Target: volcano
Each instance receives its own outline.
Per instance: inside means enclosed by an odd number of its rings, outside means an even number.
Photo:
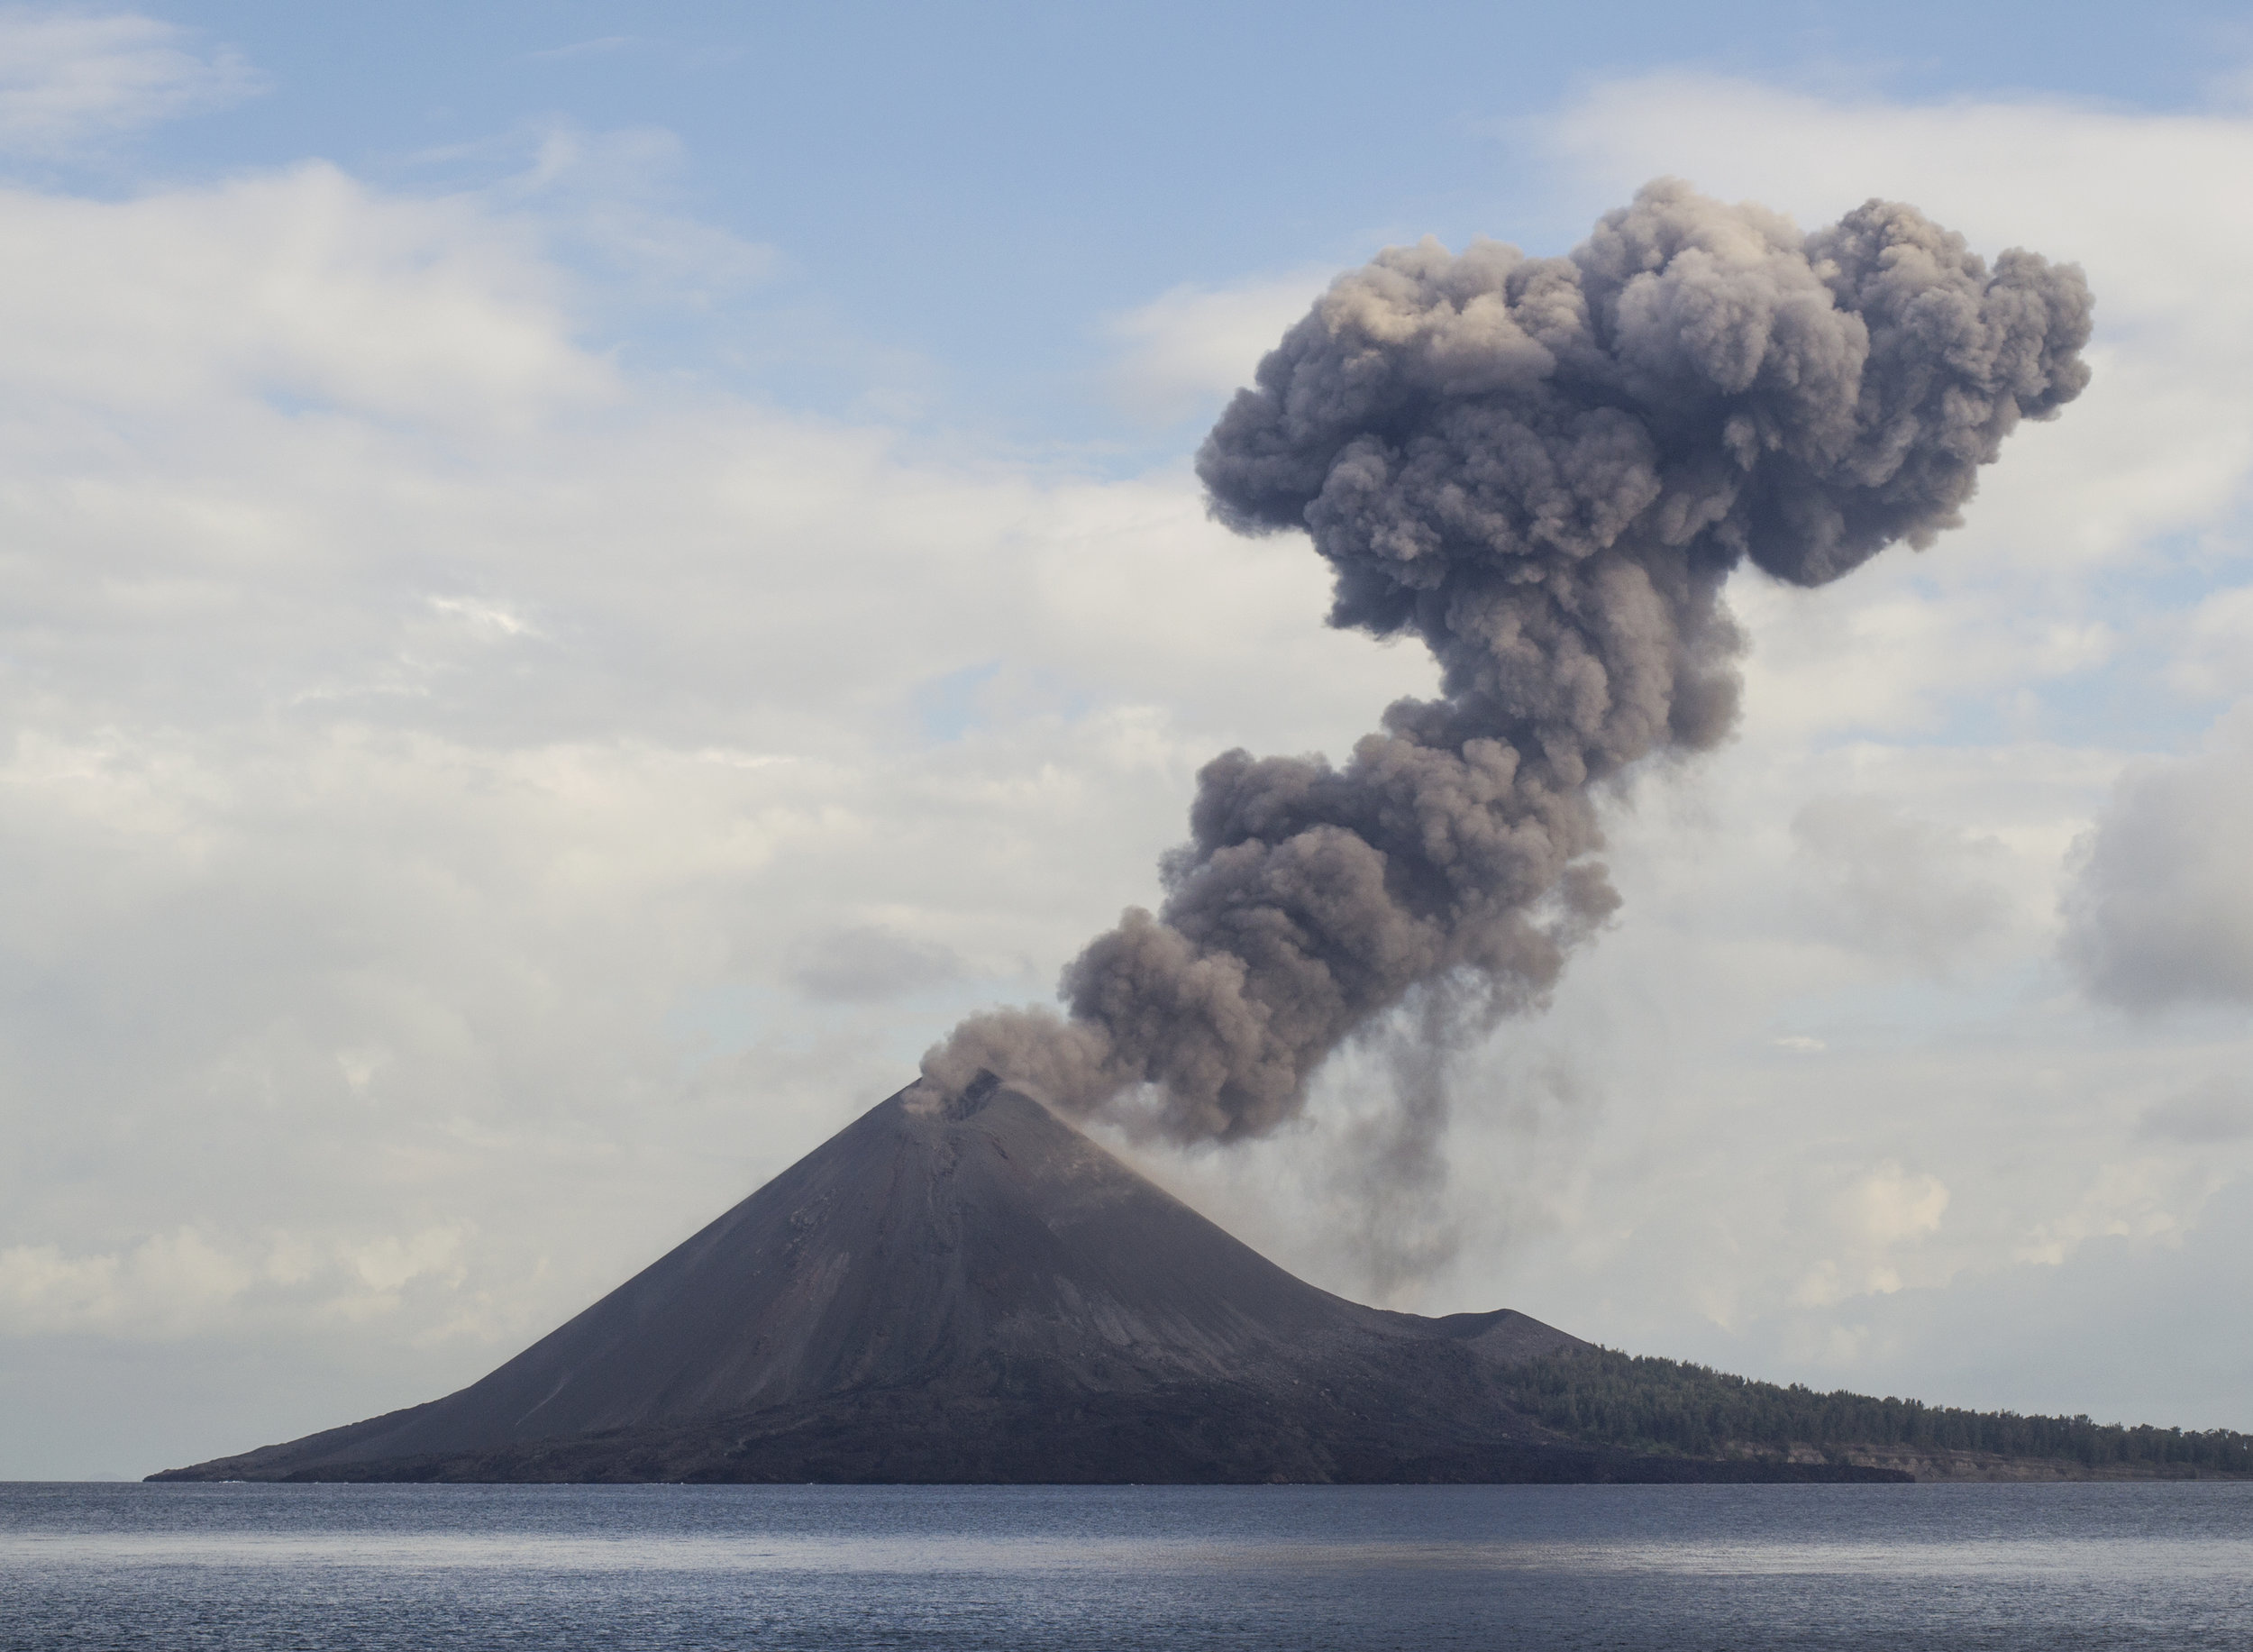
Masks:
[[[1034,1100],[985,1075],[951,1099],[917,1084],[881,1103],[676,1249],[482,1380],[445,1398],[299,1439],[151,1476],[158,1480],[888,1482],[954,1483],[1544,1481],[1877,1477],[1855,1471],[1646,1457],[1581,1446],[1548,1434],[1506,1404],[1497,1377],[1514,1362],[1592,1345],[1511,1310],[1428,1318],[1359,1306],[1295,1278],[1158,1188]]]

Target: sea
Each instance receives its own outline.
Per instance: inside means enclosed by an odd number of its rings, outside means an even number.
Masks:
[[[0,1483],[0,1647],[29,1649],[627,1648],[1584,1648],[1747,1652],[1758,1648],[2133,1648],[2253,1647],[2253,1483],[1985,1485],[1243,1487],[411,1486]]]

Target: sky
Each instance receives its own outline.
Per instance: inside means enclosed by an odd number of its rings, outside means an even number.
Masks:
[[[1813,593],[1738,574],[1729,598],[1751,639],[1742,727],[1722,750],[1633,775],[1604,804],[1619,913],[1553,996],[1457,1062],[1446,1186],[1407,1209],[1372,1207],[1354,1156],[1391,1100],[1383,1062],[1350,1049],[1320,1077],[1305,1118],[1258,1142],[1187,1153],[1107,1136],[1148,1173],[1296,1272],[1348,1295],[1433,1313],[1510,1305],[1600,1342],[1816,1386],[2119,1420],[2253,1428],[2253,32],[2226,5],[1279,6],[497,5],[0,11],[0,1478],[138,1475],[416,1402],[470,1382],[664,1251],[913,1076],[919,1053],[981,1006],[1044,1000],[1083,939],[1154,899],[1201,762],[1224,748],[1343,753],[1391,698],[1432,687],[1427,656],[1326,629],[1323,568],[1300,536],[1241,540],[1206,520],[1190,459],[1227,396],[1334,274],[1426,233],[1561,253],[1656,175],[1824,224],[1872,195],[1913,202],[1990,256],[2015,244],[2083,265],[2098,300],[2091,388],[2059,419],[2015,434],[1958,529]]]

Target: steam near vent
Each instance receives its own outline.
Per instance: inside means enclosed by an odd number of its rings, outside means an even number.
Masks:
[[[1304,531],[1336,574],[1331,625],[1421,638],[1441,664],[1441,698],[1396,701],[1344,762],[1226,752],[1200,771],[1188,842],[1165,856],[1159,911],[1131,908],[1063,971],[1063,1010],[1006,1008],[971,1017],[924,1058],[925,1082],[952,1093],[988,1068],[1070,1111],[1092,1114],[1132,1093],[1136,1112],[1181,1141],[1257,1136],[1300,1109],[1311,1075],[1341,1043],[1407,1005],[1423,1026],[1470,1029],[1542,1000],[1570,955],[1615,909],[1591,789],[1655,753],[1713,747],[1737,716],[1740,635],[1721,598],[1740,561],[1796,585],[1827,584],[1899,540],[1920,548],[1950,525],[2020,418],[2048,418],[2084,388],[2092,299],[2079,269],[2012,249],[1990,266],[1911,206],[1873,200],[1811,235],[1756,205],[1727,205],[1662,179],[1607,216],[1567,258],[1535,259],[1488,240],[1454,255],[1430,238],[1340,277],[1265,359],[1208,437],[1197,461],[1215,516],[1243,534]]]

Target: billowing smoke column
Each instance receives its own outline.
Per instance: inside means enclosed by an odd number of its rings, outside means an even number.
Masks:
[[[1541,1000],[1572,950],[1613,911],[1591,788],[1656,751],[1710,748],[1733,726],[1740,643],[1720,589],[1741,559],[1800,586],[1832,581],[1898,540],[1921,548],[1949,525],[2020,418],[2048,418],[2084,387],[2092,298],[2077,268],[2011,250],[1992,269],[1911,207],[1874,200],[1812,235],[1757,205],[1726,205],[1663,179],[1605,218],[1568,258],[1538,260],[1486,240],[1455,256],[1431,239],[1339,278],[1236,396],[1198,458],[1215,516],[1241,533],[1304,530],[1336,572],[1331,625],[1421,637],[1441,664],[1442,698],[1394,703],[1345,764],[1227,752],[1201,771],[1188,843],[1166,856],[1160,912],[1131,909],[1064,970],[1065,1014],[1010,1009],[974,1016],[925,1057],[926,1082],[952,1091],[988,1067],[1072,1109],[1092,1112],[1129,1091],[1161,1129],[1184,1141],[1262,1133],[1300,1109],[1310,1074],[1346,1038],[1412,999],[1478,1018]]]

